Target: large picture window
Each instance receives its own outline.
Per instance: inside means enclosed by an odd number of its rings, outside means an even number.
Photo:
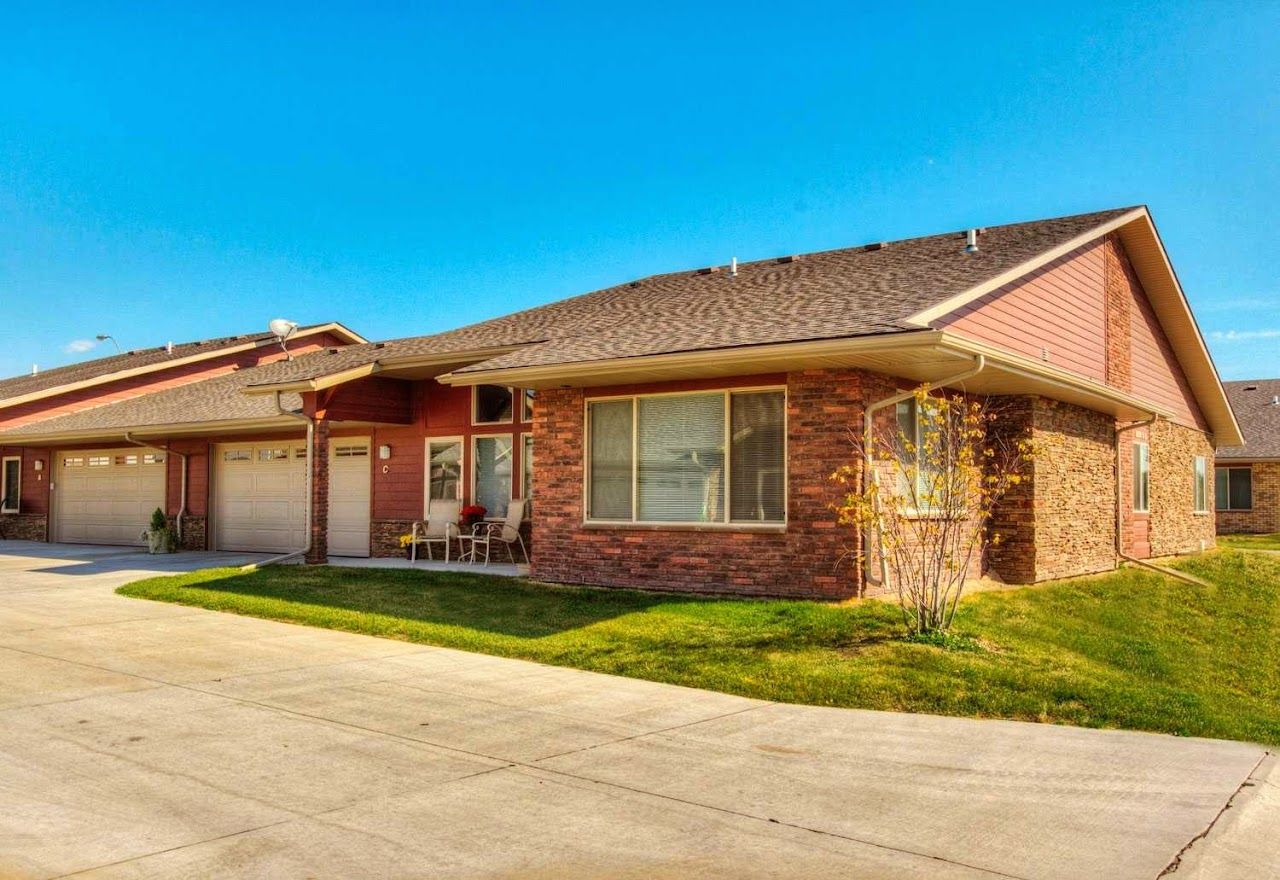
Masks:
[[[0,464],[0,513],[15,513],[19,512],[20,505],[21,457],[5,457]]]
[[[589,402],[588,412],[588,519],[648,523],[780,523],[785,521],[785,404],[782,390],[770,390],[642,396]]]
[[[1217,467],[1215,471],[1215,505],[1218,510],[1252,510],[1252,472],[1250,467]]]

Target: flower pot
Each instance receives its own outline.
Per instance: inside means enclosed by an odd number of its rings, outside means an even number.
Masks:
[[[146,538],[148,546],[148,552],[153,555],[173,553],[173,549],[170,532],[167,530],[152,530],[148,529],[144,534]]]

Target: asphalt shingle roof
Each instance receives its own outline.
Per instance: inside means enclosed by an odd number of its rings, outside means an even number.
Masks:
[[[220,421],[232,421],[268,418],[278,415],[272,395],[244,395],[244,389],[258,368],[250,368],[169,389],[20,426],[3,432],[5,438],[38,435],[91,432],[107,434],[150,425],[176,425]],[[287,410],[299,410],[303,404],[298,394],[281,394],[281,401]]]
[[[1221,460],[1246,460],[1254,458],[1280,458],[1280,404],[1273,403],[1280,395],[1280,379],[1253,380],[1224,382],[1223,385],[1246,442],[1243,446],[1218,448],[1215,456]]]
[[[116,373],[145,367],[162,365],[167,362],[265,341],[274,338],[269,332],[263,332],[174,344],[172,351],[166,346],[128,351],[118,354],[40,371],[34,375],[22,375],[0,380],[0,404],[8,399],[67,385],[109,376]],[[319,325],[299,329],[305,331]]]
[[[445,332],[347,349],[341,358],[327,362],[297,360],[277,377],[253,381],[265,383],[310,379],[374,361],[515,346],[519,349],[458,369],[459,373],[806,340],[862,336],[907,330],[906,318],[986,281],[1133,209],[1122,209],[986,228],[980,238],[977,254],[965,253],[965,231],[739,264],[736,277],[725,267],[656,275]]]
[[[987,228],[980,237],[978,253],[965,253],[963,231],[783,258],[740,263],[735,276],[726,268],[657,275],[441,333],[324,350],[173,389],[40,422],[6,432],[5,436],[120,429],[151,424],[173,424],[268,417],[276,413],[271,397],[244,395],[245,388],[319,378],[376,362],[514,347],[512,351],[457,369],[459,373],[806,340],[861,336],[913,330],[907,318],[1006,272],[1133,209],[1121,209]],[[300,407],[297,395],[286,396],[286,407]]]

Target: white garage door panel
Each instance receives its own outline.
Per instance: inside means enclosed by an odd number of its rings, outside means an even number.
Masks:
[[[218,447],[216,459],[214,540],[218,549],[269,552],[286,552],[299,550],[305,546],[305,445],[300,441],[285,443],[275,441],[265,444],[229,444]],[[271,458],[271,450],[287,450],[287,458]]]
[[[330,468],[329,509],[329,554],[336,556],[365,557],[370,556],[371,448],[369,438],[340,438],[331,440],[329,462]]]
[[[162,455],[144,453],[140,448],[58,452],[55,488],[55,539],[62,542],[142,545],[141,533],[148,526],[153,510],[164,506],[165,496],[166,466]],[[108,463],[89,466],[90,459]]]

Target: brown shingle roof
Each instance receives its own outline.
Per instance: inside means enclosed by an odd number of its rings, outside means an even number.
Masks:
[[[271,418],[278,415],[272,395],[245,395],[244,389],[258,368],[252,368],[17,427],[3,432],[5,438],[83,433],[92,435],[117,434],[130,429],[154,425],[180,425],[224,421],[235,421]],[[281,394],[281,402],[289,410],[299,410],[303,402],[297,394]]]
[[[33,375],[23,375],[0,380],[0,404],[10,399],[96,379],[104,380],[118,373],[151,367],[159,368],[170,362],[201,355],[211,355],[223,350],[265,342],[273,339],[272,333],[262,332],[174,344],[172,351],[166,346],[128,351],[118,354],[45,370]],[[319,324],[298,328],[303,333],[332,325]]]
[[[1244,446],[1218,448],[1216,458],[1220,460],[1247,460],[1257,458],[1280,458],[1280,404],[1273,403],[1280,395],[1280,379],[1255,380],[1224,382],[1224,387],[1245,439]]]
[[[314,378],[370,362],[508,347],[517,349],[456,370],[461,373],[762,344],[892,333],[911,328],[904,322],[911,316],[993,278],[1134,209],[1121,209],[987,228],[980,237],[978,253],[965,253],[964,231],[782,258],[740,263],[736,277],[725,267],[656,275],[442,333],[385,342],[381,348],[359,347],[324,368],[320,362],[297,363],[280,378],[262,379],[262,384]]]

